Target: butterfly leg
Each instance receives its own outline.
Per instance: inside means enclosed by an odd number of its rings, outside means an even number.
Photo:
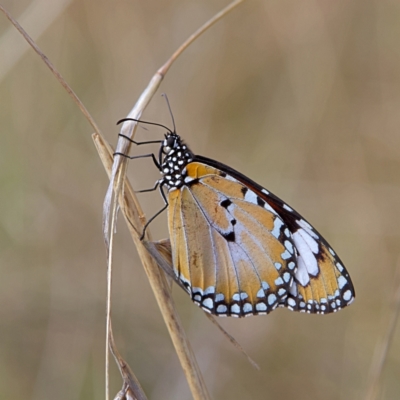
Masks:
[[[117,152],[116,152],[113,154],[114,156],[119,155],[125,157],[132,160],[134,159],[143,158],[152,157],[154,163],[159,170],[161,168],[160,165],[160,164],[153,153],[141,155],[135,156],[130,156],[123,153]]]
[[[132,143],[136,144],[134,145],[152,144],[156,143],[160,143],[163,141],[161,140],[147,141],[141,142],[137,142],[132,139],[129,137],[123,134],[120,133],[117,135],[126,139]]]
[[[154,189],[158,186],[162,197],[165,203],[164,207],[161,209],[154,215],[148,220],[143,229],[140,239],[142,241],[145,235],[146,230],[150,223],[159,215],[164,211],[167,209],[168,205],[169,205],[163,189],[164,182],[162,181],[157,181],[157,182]]]
[[[154,186],[153,188],[145,189],[137,191],[134,192],[138,193],[141,193],[155,191],[159,185],[160,183],[160,181],[157,181]]]

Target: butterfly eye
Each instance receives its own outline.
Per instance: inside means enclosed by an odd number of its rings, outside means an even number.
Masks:
[[[170,149],[174,147],[175,145],[176,139],[174,137],[170,136],[167,139],[166,144],[168,145],[165,147],[169,147]]]
[[[176,140],[174,137],[170,136],[168,136],[164,141],[163,145],[163,149],[164,153],[168,154],[175,146]]]

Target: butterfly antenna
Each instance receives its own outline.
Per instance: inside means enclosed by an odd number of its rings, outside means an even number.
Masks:
[[[174,130],[174,133],[176,133],[176,127],[173,114],[171,108],[167,95],[164,92],[162,95],[165,99],[167,103],[168,108],[171,116]]]
[[[162,124],[145,121],[132,118],[125,118],[118,121],[117,124],[118,125],[126,121],[134,121],[140,123],[153,125],[162,127],[171,133],[174,133],[171,129],[163,125]],[[174,128],[175,130],[175,125]]]

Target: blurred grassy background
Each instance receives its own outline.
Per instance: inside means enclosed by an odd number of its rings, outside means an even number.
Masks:
[[[178,288],[174,288],[176,302],[213,399],[363,399],[368,385],[368,374],[375,346],[386,325],[394,288],[396,264],[399,256],[400,152],[400,7],[397,1],[260,0],[246,2],[194,43],[173,66],[162,85],[171,102],[178,130],[195,152],[231,165],[280,196],[312,222],[341,256],[351,274],[358,295],[355,304],[334,316],[312,316],[279,310],[266,317],[218,320],[261,365],[261,371],[255,371]],[[7,54],[0,55],[1,86],[0,211],[0,399],[98,399],[104,397],[105,275],[106,262],[101,226],[103,200],[108,181],[91,141],[92,128],[37,56],[30,49],[7,71]],[[56,18],[51,13],[61,0],[48,1],[45,9],[35,8],[40,2],[4,0],[2,4],[18,19],[25,11],[33,30],[47,26],[37,42],[80,97],[110,142],[116,144],[118,129],[114,123],[126,115],[153,74],[185,38],[228,2],[88,0],[64,2],[64,9]],[[190,399],[190,393],[143,270],[121,218],[117,237],[113,313],[115,336],[119,349],[138,377],[150,399]],[[396,335],[383,374],[382,399],[398,399],[400,391],[400,340]],[[149,159],[131,162],[130,175],[135,189],[149,188],[160,175]],[[14,50],[26,46],[4,16],[0,14],[0,42]],[[142,118],[171,126],[165,101],[157,95]],[[148,216],[163,204],[157,193],[141,195]],[[154,238],[167,237],[166,214],[151,225]],[[137,138],[160,138],[162,129],[139,130]],[[112,366],[112,394],[120,390],[119,372]]]

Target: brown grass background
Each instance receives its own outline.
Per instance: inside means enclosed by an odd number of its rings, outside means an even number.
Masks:
[[[399,254],[400,154],[400,7],[398,1],[258,0],[244,3],[200,38],[178,60],[164,80],[161,91],[169,96],[179,132],[195,152],[233,166],[281,197],[313,223],[339,254],[352,275],[358,297],[354,305],[335,315],[311,316],[280,309],[266,317],[218,320],[262,367],[256,372],[176,286],[173,294],[213,399],[364,399],[369,382],[368,374],[376,344],[385,329],[389,315]],[[0,214],[0,399],[95,399],[104,398],[104,364],[106,259],[101,226],[103,200],[108,181],[91,141],[91,127],[38,57],[29,49],[1,79]],[[227,3],[219,1],[73,0],[36,41],[93,114],[107,139],[115,145],[118,131],[115,122],[126,115],[155,71],[192,32]],[[151,290],[121,218],[116,241],[113,305],[114,334],[120,350],[136,374],[150,399],[190,399],[189,391]],[[380,399],[397,399],[400,392],[400,341],[397,334],[385,362]],[[151,187],[159,175],[150,160],[131,161],[129,174],[135,189]],[[165,102],[157,95],[142,118],[172,126]],[[140,195],[149,217],[163,204],[158,193]],[[32,2],[5,0],[1,3],[18,19]],[[160,239],[168,235],[165,213],[150,226],[154,237]],[[137,139],[159,138],[164,130],[151,127],[139,130]],[[120,377],[114,364],[111,370],[112,394],[120,389]],[[0,14],[0,43],[11,26],[4,16]],[[16,32],[9,44],[13,49],[26,45]],[[34,22],[37,27],[47,23],[46,8]],[[152,151],[140,147],[136,153]],[[49,10],[56,3],[48,0]]]

